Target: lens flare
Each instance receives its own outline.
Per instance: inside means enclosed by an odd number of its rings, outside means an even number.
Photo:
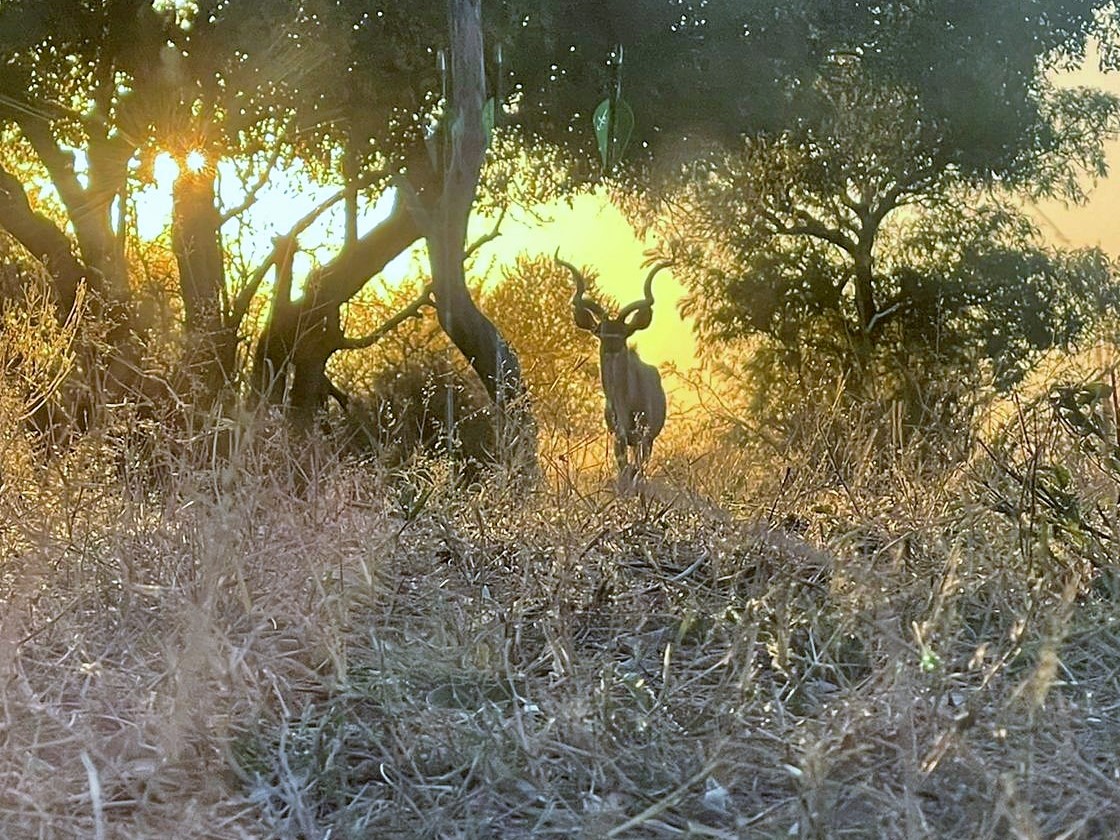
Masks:
[[[193,150],[187,154],[185,161],[186,168],[193,173],[198,173],[203,170],[207,162],[204,153],[198,150]]]

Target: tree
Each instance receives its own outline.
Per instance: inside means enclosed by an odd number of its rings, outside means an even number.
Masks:
[[[815,79],[840,56],[856,56],[875,87],[908,91],[924,115],[923,127],[949,151],[946,161],[968,179],[1014,178],[1027,150],[1043,153],[1055,143],[1036,86],[1038,59],[1056,51],[1075,56],[1107,12],[1105,4],[1044,0],[1022,15],[1015,0],[998,0],[988,15],[950,0],[847,5],[839,13],[831,0],[723,4],[603,0],[494,0],[481,7],[391,3],[375,10],[360,0],[211,0],[181,5],[138,0],[6,0],[0,7],[0,120],[34,151],[62,196],[76,246],[65,255],[66,226],[43,227],[13,172],[0,199],[0,222],[36,254],[50,259],[62,312],[80,284],[99,288],[117,310],[128,310],[128,276],[126,195],[144,179],[156,150],[203,151],[207,164],[183,177],[176,194],[174,243],[188,340],[201,348],[203,378],[212,390],[243,376],[237,350],[246,314],[271,271],[277,273],[269,321],[253,353],[253,388],[307,419],[335,393],[325,371],[331,354],[356,343],[341,330],[341,308],[392,258],[423,236],[432,248],[434,300],[444,325],[496,398],[518,379],[514,357],[465,292],[459,240],[477,190],[481,124],[490,99],[499,136],[519,136],[523,149],[544,146],[576,150],[584,162],[597,159],[589,116],[603,98],[620,91],[636,117],[629,150],[611,176],[628,185],[659,182],[705,150],[727,148],[745,133],[807,137],[828,101]],[[229,272],[227,225],[250,204],[276,168],[298,159],[321,181],[339,185],[338,192],[279,238],[271,255],[244,277]],[[344,248],[306,280],[303,298],[291,299],[291,256],[310,220],[341,203]],[[259,176],[238,207],[220,207],[214,185],[223,160],[255,161]],[[359,230],[360,207],[396,184],[401,198],[388,218],[368,231]],[[964,104],[1005,109],[979,142],[982,125]],[[575,169],[586,182],[602,178],[605,168],[585,163]],[[78,177],[76,149],[90,161],[87,180]]]
[[[36,3],[13,0],[0,7],[0,50],[7,68],[0,91],[0,120],[16,128],[43,167],[60,195],[77,244],[76,256],[63,246],[64,233],[32,210],[21,186],[10,172],[0,173],[8,187],[0,221],[35,254],[45,257],[55,276],[60,312],[65,311],[77,285],[84,282],[103,298],[114,324],[118,352],[143,325],[135,323],[129,307],[131,294],[127,250],[129,230],[128,194],[149,177],[151,160],[161,148],[175,151],[185,172],[176,184],[172,246],[177,260],[187,336],[202,348],[199,369],[211,395],[233,378],[241,311],[230,307],[220,229],[227,220],[215,205],[216,160],[224,154],[250,154],[261,133],[276,129],[270,117],[291,108],[291,67],[305,65],[298,40],[291,39],[291,7],[278,2],[255,4],[251,15],[243,3],[220,20],[213,10],[226,4],[200,4],[194,16],[185,8],[139,0],[92,3],[64,0]],[[203,156],[203,164],[192,170],[184,166],[189,153]],[[270,43],[261,39],[260,27],[273,28],[280,37]],[[80,173],[79,154],[86,161],[86,172]]]
[[[212,391],[236,379],[236,344],[242,320],[269,267],[286,258],[301,231],[316,215],[297,223],[274,252],[239,288],[229,289],[220,228],[251,204],[253,189],[240,208],[218,208],[215,181],[221,159],[260,153],[269,139],[272,148],[258,190],[279,161],[300,153],[329,167],[332,149],[349,143],[346,158],[347,248],[310,283],[314,293],[304,304],[278,299],[262,355],[295,370],[290,401],[300,417],[316,410],[330,390],[323,368],[330,353],[346,344],[338,325],[338,309],[381,267],[420,235],[411,213],[403,206],[382,226],[359,239],[355,230],[357,192],[364,186],[386,187],[391,172],[408,168],[418,194],[429,197],[421,116],[434,105],[428,92],[409,102],[416,87],[401,83],[418,61],[435,62],[423,52],[430,32],[401,13],[386,27],[354,3],[287,4],[207,2],[179,8],[137,0],[96,4],[59,0],[42,4],[15,2],[3,6],[4,53],[11,68],[0,115],[11,119],[51,174],[76,231],[83,267],[65,266],[62,230],[43,231],[22,190],[7,190],[5,225],[61,270],[60,310],[83,280],[99,285],[107,277],[115,300],[128,301],[122,201],[132,181],[128,161],[170,146],[181,160],[202,153],[203,165],[184,171],[176,183],[172,246],[177,259],[187,334],[205,347],[203,373]],[[329,93],[340,87],[330,49],[335,40],[317,39],[355,21],[381,38],[367,79],[381,71],[381,89],[399,91],[399,96],[362,101],[347,93],[349,131],[336,134]],[[90,159],[88,187],[75,172],[75,143]],[[380,122],[358,119],[361,109],[373,110]],[[408,55],[405,67],[393,63],[391,55]],[[53,108],[56,101],[74,102],[72,110]],[[369,162],[390,163],[371,173]],[[8,172],[5,184],[19,185]],[[385,79],[386,67],[399,78]]]
[[[429,77],[443,86],[442,113],[436,133],[429,139],[414,127],[398,136],[381,137],[394,185],[401,194],[391,218],[378,229],[383,237],[364,240],[379,243],[381,253],[393,256],[421,235],[427,242],[432,275],[431,288],[423,291],[423,298],[431,296],[443,329],[475,369],[492,400],[500,407],[516,398],[521,390],[519,361],[490,320],[478,309],[468,289],[464,272],[467,224],[474,201],[486,147],[483,114],[485,94],[483,35],[479,2],[449,2],[447,22],[449,62],[444,77]],[[340,329],[340,309],[368,280],[371,254],[356,263],[353,253],[364,241],[354,237],[353,210],[349,210],[347,227],[350,239],[337,260],[311,278],[308,303],[298,307],[290,301],[290,278],[279,283],[271,318],[258,351],[256,382],[265,389],[282,383],[289,365],[294,373],[289,399],[306,420],[334,390],[326,376],[326,363],[332,353],[350,345]],[[348,155],[355,138],[352,130],[346,141]],[[386,231],[399,234],[386,242]],[[431,99],[434,92],[429,90],[420,99]],[[371,124],[379,131],[385,129],[381,123]],[[290,262],[280,269],[290,274]],[[353,262],[357,272],[345,270]]]
[[[48,173],[61,198],[74,231],[81,262],[80,269],[61,246],[60,229],[48,227],[45,217],[35,217],[20,183],[7,170],[0,174],[5,183],[4,224],[34,255],[50,258],[55,271],[60,309],[65,309],[80,281],[118,301],[126,296],[127,280],[121,239],[111,220],[113,203],[123,192],[127,176],[126,163],[141,142],[130,132],[113,128],[111,115],[122,103],[116,74],[142,58],[135,33],[151,24],[151,19],[138,14],[144,4],[123,2],[99,7],[76,3],[37,4],[10,2],[0,8],[0,48],[5,70],[0,83],[0,119],[15,126]],[[77,174],[73,145],[84,144],[89,166],[85,183]],[[152,84],[159,76],[143,76]]]
[[[1081,176],[1103,173],[1103,140],[1120,132],[1120,101],[1095,91],[1049,91],[1038,81],[1036,112],[1046,143],[1019,137],[1014,157],[1003,148],[981,160],[975,147],[959,148],[959,134],[946,131],[912,90],[882,85],[860,59],[844,57],[816,82],[821,113],[800,131],[744,139],[739,150],[716,160],[676,192],[667,236],[678,263],[677,273],[691,286],[685,309],[697,315],[700,331],[714,341],[764,334],[772,351],[762,357],[789,365],[831,365],[854,386],[877,385],[920,409],[923,389],[949,369],[959,372],[982,360],[989,364],[998,385],[1006,386],[1020,378],[1040,352],[1074,342],[1119,299],[1113,268],[1098,251],[1065,252],[1043,246],[1037,231],[1017,208],[1023,194],[1049,194],[1075,201],[1083,197]]]
[[[1025,6],[1018,0],[994,0],[980,5],[951,0],[895,0],[838,4],[832,0],[746,0],[734,3],[646,0],[570,0],[559,6],[550,3],[522,20],[533,36],[511,40],[508,52],[523,104],[514,120],[534,127],[552,142],[587,124],[595,102],[589,102],[588,91],[609,92],[617,68],[621,72],[623,96],[635,112],[635,126],[628,157],[632,163],[657,158],[656,170],[664,173],[712,148],[733,146],[743,134],[775,134],[804,127],[819,115],[822,95],[815,80],[838,59],[857,57],[873,84],[910,91],[933,124],[930,128],[969,173],[1007,172],[1022,148],[1050,143],[1037,93],[1042,70],[1082,59],[1089,37],[1106,38],[1120,16],[1114,6],[1101,0],[1041,0]],[[593,159],[594,137],[580,130],[584,151]],[[547,61],[531,60],[524,53],[534,50]]]

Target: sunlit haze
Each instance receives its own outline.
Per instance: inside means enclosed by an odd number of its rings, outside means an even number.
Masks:
[[[582,196],[568,203],[538,209],[531,215],[511,214],[503,223],[500,237],[480,248],[471,270],[484,276],[487,283],[497,282],[505,266],[512,265],[520,254],[553,253],[558,248],[567,259],[597,271],[601,289],[624,302],[639,297],[647,269],[643,268],[645,244],[639,241],[621,213],[601,196]],[[338,189],[311,184],[299,169],[277,172],[242,219],[240,228],[232,221],[225,230],[226,236],[236,236],[250,263],[264,258],[272,248],[272,239]],[[650,328],[634,337],[643,357],[656,364],[673,363],[686,368],[695,363],[695,343],[690,330],[683,327],[676,309],[683,290],[669,271],[658,276],[655,291],[657,317]],[[163,152],[154,161],[155,184],[136,194],[139,235],[147,240],[160,236],[171,223],[173,184],[181,169],[172,154]],[[294,269],[297,284],[315,264],[324,262],[341,247],[341,204],[301,235],[301,248]],[[397,257],[375,281],[392,288],[408,276],[427,271],[423,247],[418,245]],[[234,206],[244,198],[243,188],[232,167],[219,163],[219,192],[223,205]],[[360,230],[367,230],[389,214],[393,196],[388,195],[362,213]],[[481,236],[490,230],[494,220],[480,217],[473,219],[471,237]]]
[[[292,224],[337,191],[337,186],[328,187],[312,184],[300,167],[289,170],[276,170],[253,204],[236,220],[231,220],[224,230],[224,234],[235,239],[247,264],[251,265],[265,258],[271,250],[274,237],[289,230]],[[135,194],[138,235],[145,239],[154,239],[167,231],[171,223],[173,185],[181,170],[178,162],[170,152],[161,152],[153,163],[155,183]],[[295,290],[298,295],[302,280],[315,265],[326,261],[341,248],[341,204],[327,212],[300,237],[301,252],[297,255],[294,267]],[[223,206],[230,207],[240,204],[245,196],[244,187],[232,164],[218,163],[219,197]],[[377,224],[390,212],[393,196],[389,194],[361,211],[359,229],[365,231]],[[404,254],[385,268],[382,280],[389,285],[400,284],[409,269],[409,254]],[[201,152],[190,152],[184,162],[189,169],[196,171],[207,163]]]
[[[1109,176],[1098,184],[1086,206],[1068,207],[1056,202],[1043,202],[1038,207],[1044,232],[1058,244],[1073,246],[1099,246],[1114,258],[1120,256],[1120,188],[1120,140],[1114,140],[1106,144]],[[1055,76],[1056,83],[1065,86],[1085,86],[1099,88],[1120,96],[1120,73],[1102,73],[1097,68],[1097,55],[1090,53],[1083,69]]]
[[[469,270],[493,284],[520,254],[552,254],[558,247],[566,259],[597,271],[602,290],[624,302],[639,296],[645,272],[643,251],[652,244],[639,241],[621,213],[602,197],[594,194],[522,215],[512,214],[503,223],[501,236],[481,248]],[[273,238],[338,189],[314,185],[298,166],[292,170],[276,172],[240,221],[227,224],[225,235],[236,238],[249,263],[265,258],[272,246]],[[1061,245],[1100,246],[1113,256],[1120,255],[1120,179],[1112,177],[1099,183],[1085,206],[1069,207],[1056,202],[1042,202],[1035,210],[1045,234]],[[651,327],[635,336],[634,343],[646,359],[658,365],[673,364],[684,371],[696,365],[696,343],[690,326],[682,322],[677,308],[684,290],[669,271],[659,275],[655,289],[656,316]],[[135,194],[139,235],[150,240],[165,232],[171,220],[171,190],[181,168],[170,152],[158,155],[154,164],[155,184]],[[341,248],[342,209],[339,204],[302,235],[295,269],[296,289],[309,270],[333,256]],[[416,246],[395,259],[375,282],[391,287],[427,270],[422,246]],[[1093,85],[1120,94],[1120,76],[1100,73],[1092,54],[1083,69],[1054,77],[1058,85]],[[224,206],[234,206],[244,198],[243,185],[230,165],[219,164],[219,194]],[[391,194],[363,211],[359,227],[364,232],[384,218],[391,208]],[[1110,172],[1120,166],[1120,140],[1108,145]],[[481,236],[492,227],[492,219],[475,218],[472,224],[472,236]],[[200,152],[190,152],[184,163],[194,170],[206,162]]]

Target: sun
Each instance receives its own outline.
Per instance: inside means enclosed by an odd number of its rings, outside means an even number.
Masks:
[[[207,161],[205,154],[198,150],[192,150],[185,157],[185,164],[188,171],[196,174],[202,172],[206,165]]]
[[[207,158],[201,150],[192,150],[184,156],[178,156],[168,150],[157,153],[153,163],[153,173],[155,181],[160,189],[169,192],[172,184],[177,180],[184,169],[189,172],[195,174],[202,172],[207,164]]]

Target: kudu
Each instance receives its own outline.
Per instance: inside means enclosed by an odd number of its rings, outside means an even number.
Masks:
[[[654,440],[663,428],[666,416],[666,397],[657,368],[642,361],[634,350],[626,345],[631,335],[651,325],[653,304],[652,285],[654,278],[669,263],[657,263],[645,278],[643,298],[623,307],[615,318],[610,317],[598,303],[585,297],[588,279],[571,264],[561,259],[556,253],[556,262],[568,270],[573,279],[576,291],[572,299],[573,316],[576,326],[593,334],[599,339],[601,380],[604,394],[606,423],[614,438],[614,452],[619,471],[620,484],[627,485],[639,475],[651,453]],[[630,459],[630,450],[634,452],[634,463]]]

